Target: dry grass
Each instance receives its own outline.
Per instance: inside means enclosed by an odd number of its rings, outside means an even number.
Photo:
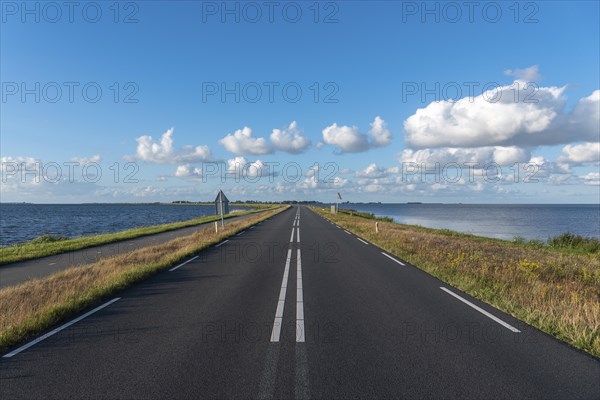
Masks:
[[[375,221],[344,214],[329,215],[320,209],[312,208],[317,212],[347,229],[448,283],[548,333],[598,357],[600,353],[600,254],[575,254],[567,250],[540,248],[511,242],[387,222],[379,222],[380,232],[375,234]]]
[[[242,230],[284,210],[285,206],[240,220],[228,223],[223,231],[216,234],[212,226],[204,228],[189,236],[174,239],[165,243],[141,249],[125,254],[101,260],[95,263],[74,267],[45,278],[32,280],[17,286],[0,289],[0,350],[4,350],[35,335],[64,320],[134,283],[142,280],[189,257],[201,250],[237,233]]]

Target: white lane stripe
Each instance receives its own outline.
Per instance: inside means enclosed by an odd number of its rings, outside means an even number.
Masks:
[[[520,333],[520,331],[516,328],[486,311],[458,295],[448,289],[444,287],[439,288],[444,291],[463,302],[496,322],[501,325],[515,333]]]
[[[293,226],[290,239],[290,243],[293,243],[295,229]]]
[[[285,305],[285,300],[280,300],[279,299],[278,304],[276,311],[275,318],[283,318],[283,313]],[[286,288],[281,288],[280,296],[283,296],[285,299],[286,292]]]
[[[369,244],[369,243],[362,239],[357,237],[358,240],[367,245]]]
[[[244,233],[246,232],[244,231],[242,231],[238,233],[237,236],[239,236],[243,234]]]
[[[47,265],[51,266],[57,264],[54,262],[50,263]]]
[[[296,342],[301,343],[305,342],[304,312],[303,303],[302,271],[301,258],[301,250],[297,248],[297,288],[296,311]]]
[[[297,334],[296,341],[299,342],[304,342],[304,332],[303,324],[304,320],[303,307],[303,302],[301,301],[297,301],[296,304],[297,327]]]
[[[299,242],[300,244],[300,231],[299,227],[295,228],[297,229],[297,235],[296,233],[297,238],[296,240],[298,244]]]
[[[3,358],[10,358],[19,353],[44,340],[65,329],[104,308],[112,304],[121,299],[122,298],[118,297],[107,302],[102,305],[59,327],[30,342],[22,346],[3,356]]]
[[[230,240],[226,240],[216,245],[215,247],[219,247],[228,242]]]
[[[252,226],[248,229],[252,229],[256,226]]]
[[[381,254],[382,254],[390,259],[403,266],[407,265],[406,264],[392,257],[384,252],[381,252]]]
[[[196,256],[192,258],[170,269],[169,268],[169,272],[175,271],[176,270],[182,266],[183,266],[194,260],[198,258],[200,256]]]
[[[279,342],[284,309],[285,303],[285,299],[287,288],[287,283],[289,275],[289,268],[291,260],[291,256],[292,250],[288,249],[287,257],[279,296],[278,303],[275,315],[271,337],[271,342]]]
[[[350,235],[352,234],[349,232],[350,231],[344,230],[344,232]]]

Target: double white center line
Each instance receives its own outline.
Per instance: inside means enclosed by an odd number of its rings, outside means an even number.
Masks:
[[[281,334],[287,289],[292,253],[292,248],[288,250],[280,292],[271,335],[271,342],[279,342]],[[302,271],[301,260],[301,251],[298,247],[296,261],[297,265],[296,274],[297,272],[296,291],[296,343],[305,342],[304,320],[303,299]],[[293,223],[290,239],[290,244],[294,244],[294,232],[297,232],[296,237],[296,242],[300,244],[300,230],[299,225],[300,219],[300,215],[298,210]]]
[[[297,252],[297,285],[296,308],[296,342],[305,342],[304,318],[303,303],[303,293],[302,278],[301,255],[301,251],[298,247]]]

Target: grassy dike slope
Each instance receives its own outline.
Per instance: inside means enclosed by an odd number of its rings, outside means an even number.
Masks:
[[[34,279],[17,286],[0,289],[0,352],[34,336],[86,309],[127,287],[191,257],[192,255],[284,210],[290,206],[281,206],[268,211],[226,224],[225,229],[216,234],[212,226],[202,228],[191,235],[173,239],[167,242],[133,251],[129,253],[102,259],[98,262],[68,269],[42,279]]]
[[[189,220],[164,224],[136,228],[114,233],[87,236],[78,238],[58,240],[48,235],[46,235],[29,242],[13,246],[0,248],[0,265],[33,259],[48,256],[60,254],[81,249],[149,235],[197,225],[220,220],[220,215],[210,215]],[[264,211],[269,208],[261,207],[255,210],[237,212],[224,216],[225,219],[241,216]]]
[[[311,207],[319,214],[440,279],[506,312],[535,327],[595,356],[600,358],[600,253],[577,254],[573,251],[532,246],[527,244],[479,237],[445,230],[430,229],[379,220],[379,233],[375,233],[375,220],[345,213],[331,214],[321,208]]]

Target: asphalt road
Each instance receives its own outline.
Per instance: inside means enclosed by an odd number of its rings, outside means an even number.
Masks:
[[[0,398],[268,398],[369,399],[376,398],[547,399],[600,399],[600,361],[563,343],[443,283],[403,261],[394,258],[304,208],[294,207],[219,245],[201,252],[198,258],[126,290],[94,313],[87,313],[67,327],[26,348],[14,349],[0,360]]]
[[[17,285],[33,278],[42,278],[71,267],[95,262],[100,259],[126,253],[131,251],[165,242],[175,238],[190,235],[198,230],[214,223],[210,222],[192,226],[111,243],[102,245],[94,246],[75,251],[8,264],[0,265],[0,288]],[[225,220],[225,223],[236,220],[246,218],[253,214],[236,217],[231,217]]]

